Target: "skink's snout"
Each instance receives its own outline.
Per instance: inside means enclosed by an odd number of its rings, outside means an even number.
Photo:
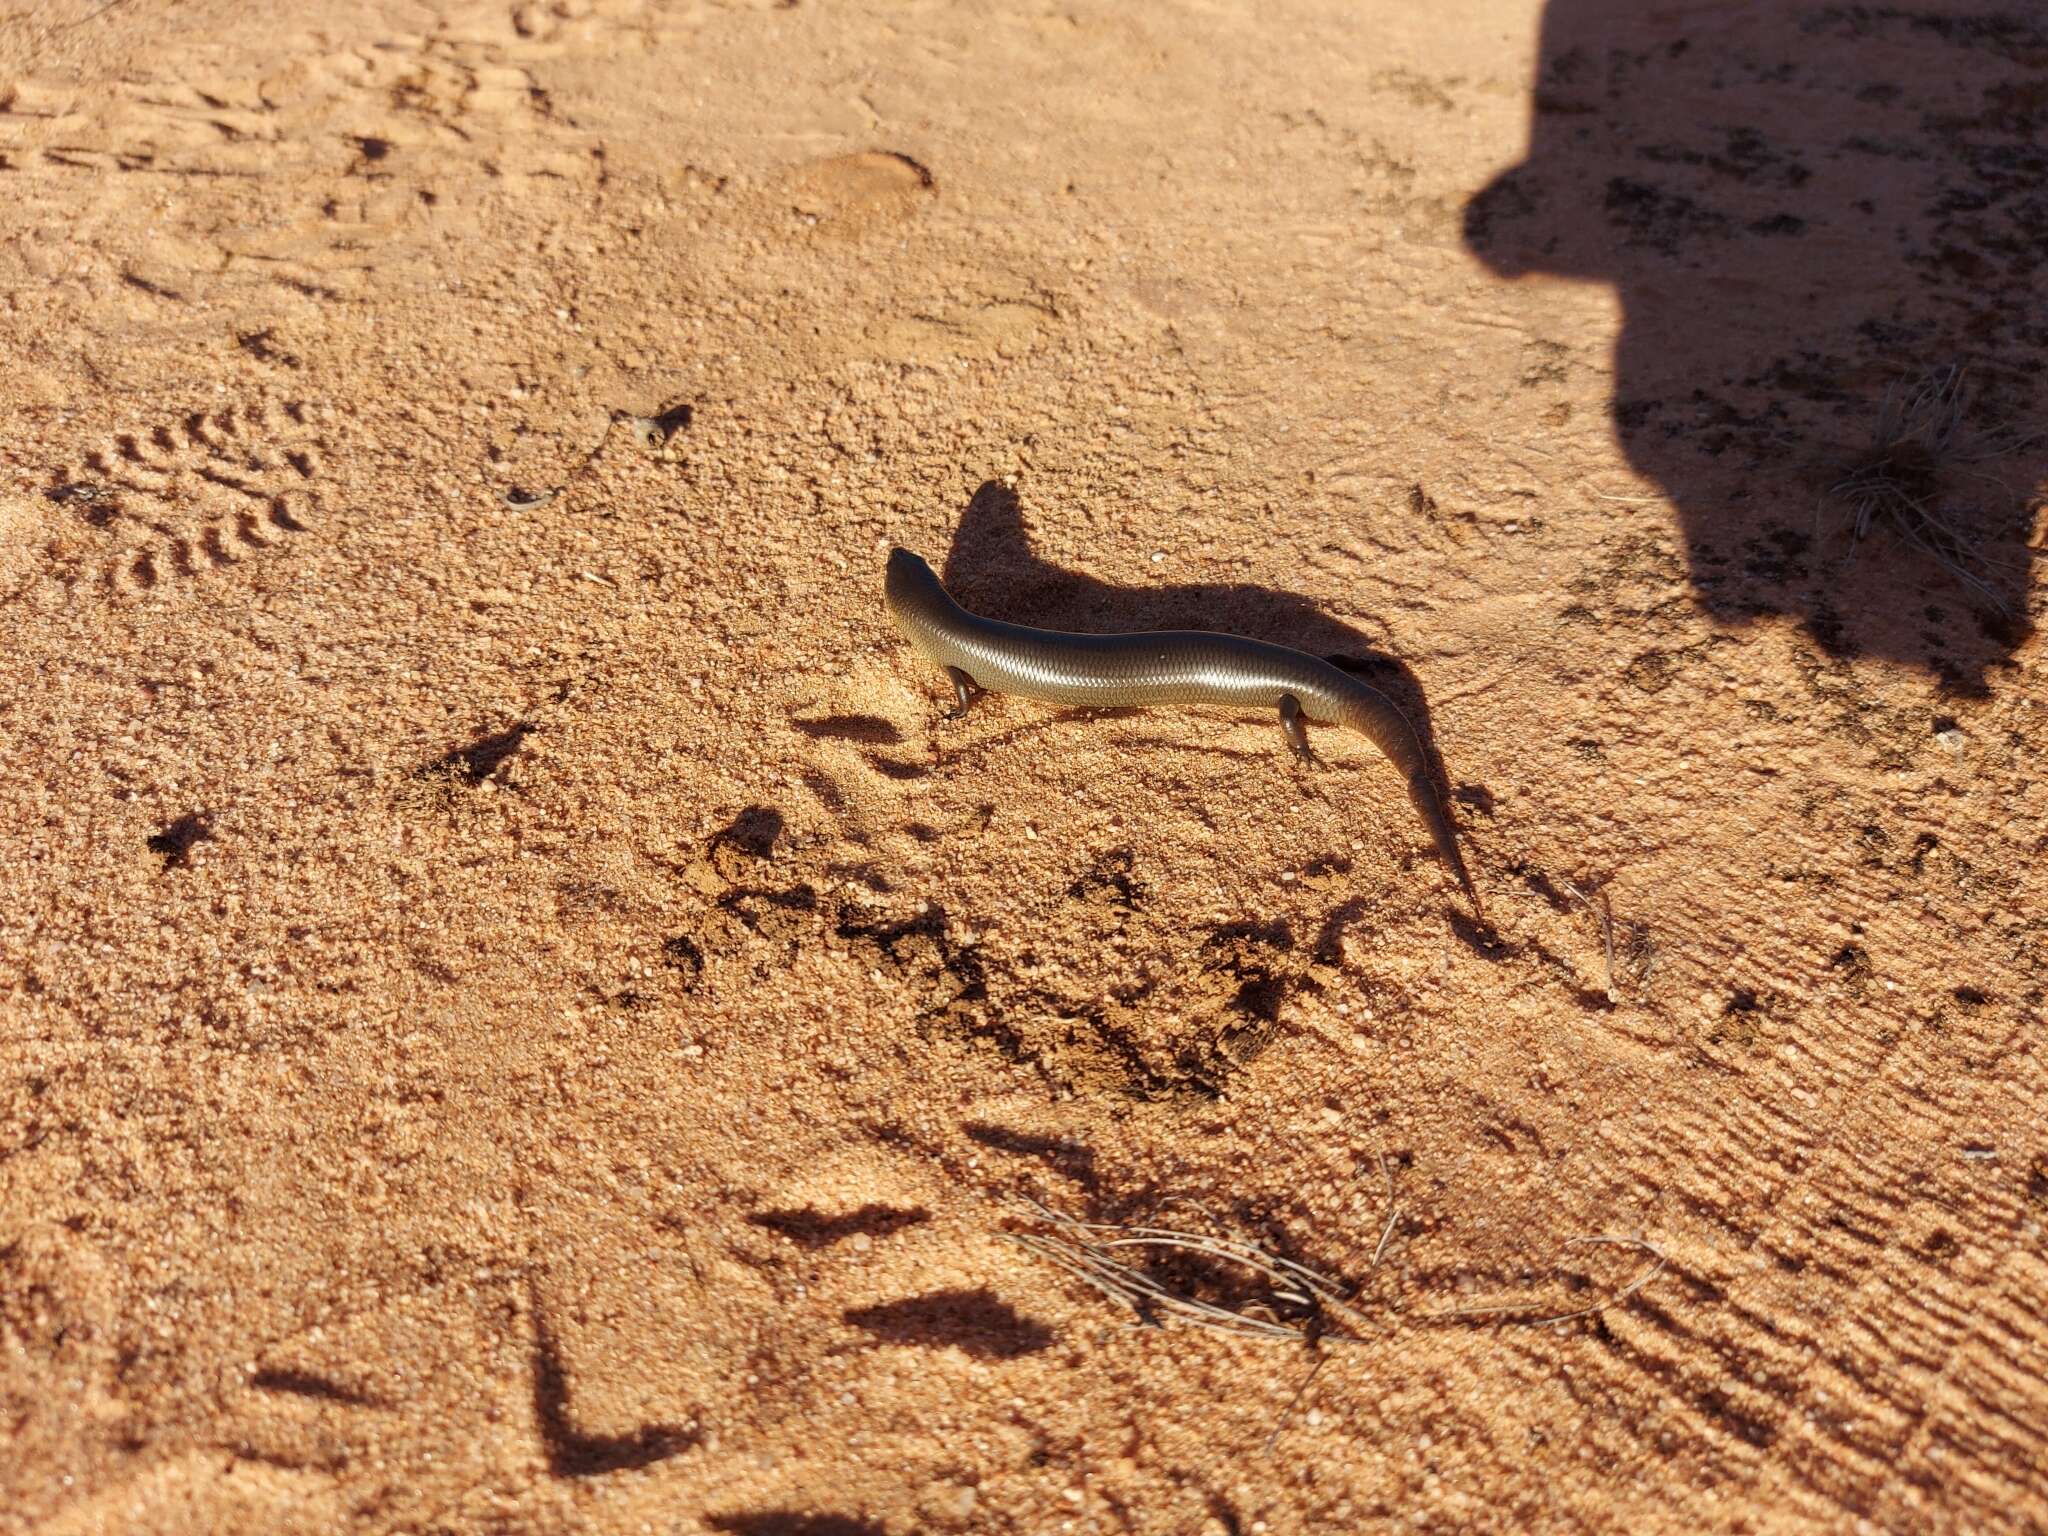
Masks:
[[[890,551],[885,580],[886,591],[905,596],[920,590],[937,586],[937,578],[927,561],[910,550],[897,546]]]

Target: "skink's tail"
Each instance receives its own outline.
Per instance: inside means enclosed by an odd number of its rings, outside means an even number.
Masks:
[[[1438,854],[1457,879],[1472,907],[1475,918],[1484,919],[1481,902],[1461,854],[1452,825],[1431,777],[1426,773],[1409,779],[1410,796],[1429,828]]]
[[[1437,788],[1431,764],[1420,737],[1403,711],[1387,696],[1357,679],[1346,677],[1343,723],[1373,741],[1405,776],[1411,800],[1427,825],[1438,855],[1456,879],[1473,908],[1474,915],[1483,919],[1481,902],[1458,845],[1455,830]]]

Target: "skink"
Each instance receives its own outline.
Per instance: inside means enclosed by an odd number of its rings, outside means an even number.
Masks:
[[[1400,770],[1441,858],[1478,912],[1479,901],[1436,787],[1420,737],[1399,707],[1387,696],[1326,661],[1289,647],[1221,633],[1190,630],[1091,635],[1031,628],[972,615],[951,598],[926,560],[899,546],[889,555],[884,596],[896,624],[919,653],[944,669],[954,688],[958,713],[965,711],[976,689],[1065,704],[1101,707],[1187,704],[1276,709],[1287,739],[1298,754],[1310,758],[1305,721],[1348,726],[1374,743]]]

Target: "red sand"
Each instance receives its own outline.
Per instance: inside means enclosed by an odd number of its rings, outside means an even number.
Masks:
[[[2036,26],[1690,3],[1651,9],[1528,4],[965,7],[913,4],[73,4],[0,21],[6,356],[0,404],[0,1532],[575,1532],[2018,1531],[2048,1526],[2043,1008],[2048,691],[2026,610],[2029,383],[2028,161],[2040,111]],[[882,557],[893,542],[924,552],[978,611],[1073,628],[1200,624],[1360,657],[1431,720],[1493,926],[1471,925],[1385,763],[1328,731],[1303,771],[1270,720],[1191,711],[1092,716],[992,698],[957,723],[881,610]],[[1276,1344],[1135,1319],[1002,1236],[1022,1196],[1099,1220],[1213,1222],[1359,1286],[1349,1339]],[[1971,540],[2020,576],[1987,596],[1945,575],[1882,519],[1852,548],[1839,496],[1893,384],[1963,360],[1978,410],[1934,468],[1981,493]]]

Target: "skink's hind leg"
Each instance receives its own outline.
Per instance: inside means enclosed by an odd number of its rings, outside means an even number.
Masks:
[[[944,669],[954,689],[956,701],[955,708],[949,712],[947,718],[958,719],[965,715],[970,705],[975,687],[972,679],[958,667],[948,666]]]
[[[1281,694],[1279,701],[1279,716],[1282,729],[1295,753],[1305,762],[1313,765],[1317,760],[1308,740],[1306,729],[1306,719],[1299,701],[1295,694]]]

